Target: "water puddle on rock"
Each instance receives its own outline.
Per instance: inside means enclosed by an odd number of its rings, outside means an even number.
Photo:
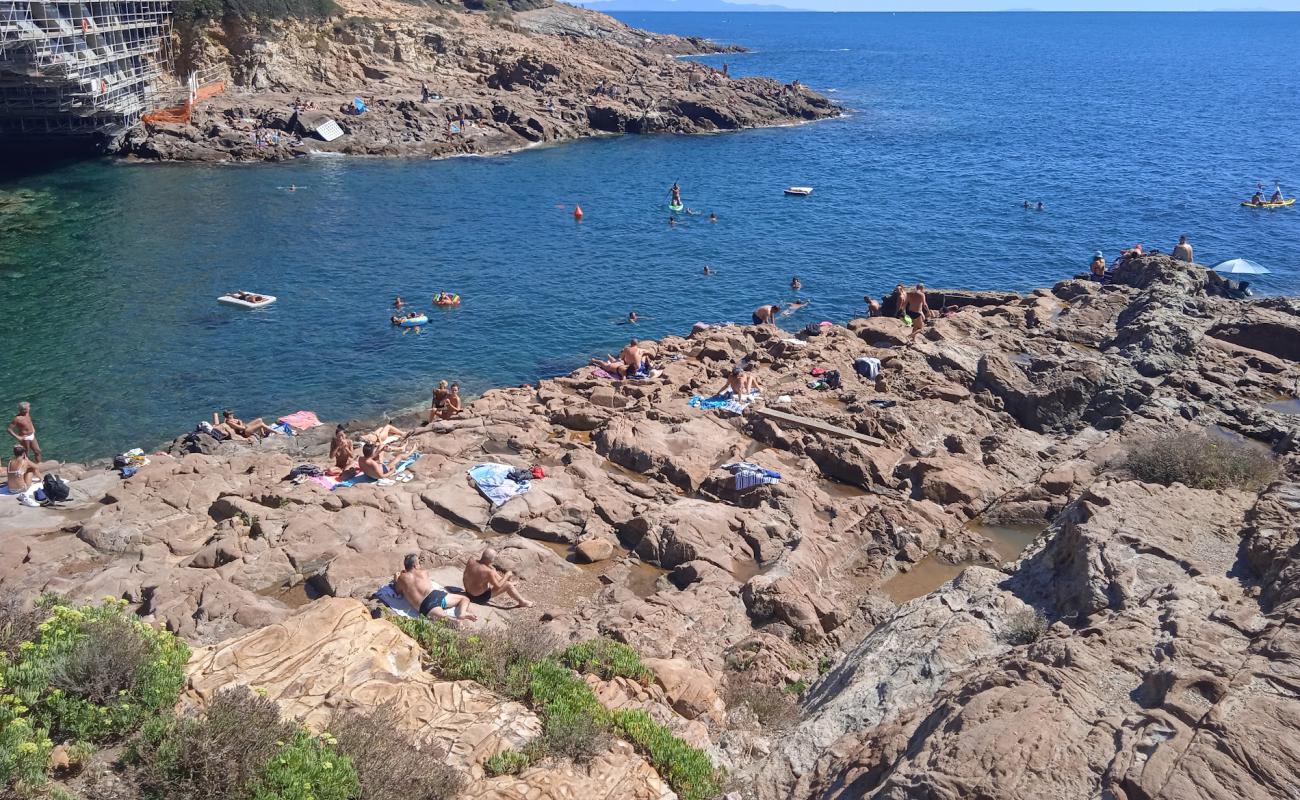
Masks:
[[[318,599],[321,595],[317,592],[309,588],[306,582],[300,582],[291,586],[281,585],[273,586],[256,592],[257,595],[274,599],[293,609],[301,608],[313,600]]]
[[[733,558],[730,572],[734,579],[740,584],[745,584],[752,578],[762,573],[765,568],[762,564],[751,558],[741,559],[737,559]]]
[[[630,551],[618,548],[614,557],[596,563],[583,563],[576,558],[574,545],[563,543],[538,540],[529,540],[550,550],[562,559],[578,568],[585,579],[597,579],[609,573],[624,573],[620,581],[617,577],[610,578],[611,582],[620,582],[639,598],[649,597],[658,591],[657,583],[660,577],[667,575],[668,571],[638,559],[629,559]],[[596,584],[592,583],[582,594],[590,595],[596,591]]]
[[[953,564],[942,560],[933,555],[928,555],[905,573],[899,573],[884,583],[881,588],[895,603],[900,604],[928,594],[959,575],[965,568],[980,563],[969,561]],[[1021,553],[1043,530],[1041,526],[1019,525],[991,525],[973,522],[967,525],[967,529],[990,540],[992,550],[997,553],[1004,563],[1016,559]]]
[[[1291,398],[1289,399],[1282,399],[1264,404],[1264,408],[1283,414],[1300,416],[1300,398]]]

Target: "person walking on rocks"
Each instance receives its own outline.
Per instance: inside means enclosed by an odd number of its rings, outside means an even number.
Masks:
[[[418,609],[420,616],[435,619],[443,618],[453,621],[476,621],[478,616],[468,613],[470,601],[467,596],[448,592],[446,588],[433,581],[426,570],[421,568],[421,558],[418,552],[405,556],[403,570],[394,577],[394,586],[400,595],[414,608]]]
[[[1173,259],[1189,263],[1193,263],[1193,249],[1189,242],[1187,235],[1181,235],[1178,244],[1172,249],[1171,256]]]
[[[8,433],[21,445],[33,459],[35,463],[41,463],[42,455],[36,436],[36,431],[31,416],[29,401],[19,403],[17,413],[7,428]]]
[[[534,603],[526,599],[514,586],[512,580],[514,576],[511,571],[500,572],[494,565],[496,551],[490,547],[484,549],[477,559],[472,559],[466,563],[462,578],[465,591],[472,603],[482,605],[488,605],[494,594],[507,596],[514,600],[518,609],[533,607]]]

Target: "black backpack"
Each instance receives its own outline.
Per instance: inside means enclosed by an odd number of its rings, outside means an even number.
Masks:
[[[827,370],[822,376],[822,381],[824,381],[829,389],[838,391],[841,387],[841,377],[838,370]]]
[[[60,502],[67,501],[70,496],[70,488],[66,481],[56,475],[48,474],[44,477],[43,486],[43,490],[48,501],[53,502]]]

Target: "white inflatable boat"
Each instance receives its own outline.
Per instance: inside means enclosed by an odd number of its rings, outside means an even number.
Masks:
[[[216,299],[220,303],[252,309],[261,308],[267,306],[276,302],[277,298],[271,295],[265,294],[246,292],[237,292],[220,296]],[[257,300],[244,299],[240,294],[260,298]]]
[[[809,196],[813,191],[813,187],[803,187],[794,186],[785,188],[784,193],[791,196]]]

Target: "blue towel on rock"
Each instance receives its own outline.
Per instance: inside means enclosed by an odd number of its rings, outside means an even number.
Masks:
[[[517,468],[497,463],[481,463],[471,468],[468,473],[479,489],[492,503],[494,507],[499,507],[512,498],[528,491],[530,487],[530,480],[517,481],[510,478],[510,473]]]

